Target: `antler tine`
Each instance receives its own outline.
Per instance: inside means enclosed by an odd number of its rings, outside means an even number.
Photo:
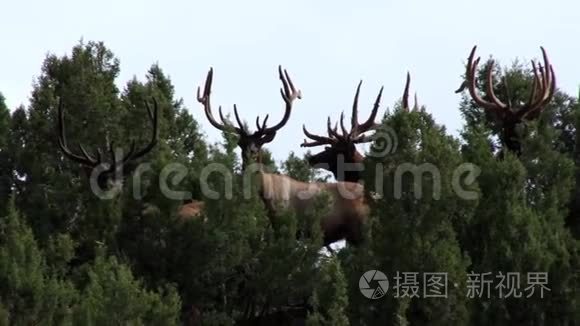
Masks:
[[[459,87],[455,92],[456,94],[459,93],[463,92],[468,85],[471,84],[471,79],[470,77],[472,69],[472,63],[473,59],[477,46],[474,46],[472,49],[468,58],[468,63],[467,61],[466,68],[465,77],[463,81]],[[469,92],[471,93],[470,89]]]
[[[359,124],[358,126],[357,135],[359,135],[373,128],[375,128],[376,125],[374,121],[375,121],[378,111],[380,104],[381,99],[384,88],[382,85],[374,103],[373,108],[369,117],[363,124]]]
[[[123,164],[130,160],[134,160],[139,158],[143,156],[152,150],[157,143],[158,137],[158,104],[157,100],[153,97],[152,99],[153,103],[153,111],[151,111],[151,108],[146,100],[145,105],[150,119],[152,124],[153,129],[152,134],[150,141],[147,146],[142,149],[136,153],[134,153],[135,147],[135,142],[133,141],[130,149],[127,155],[123,158],[122,162]],[[116,162],[116,160],[113,161]]]
[[[553,68],[548,59],[545,49],[541,46],[544,62],[544,68],[539,64],[539,76],[537,72],[535,63],[532,61],[534,76],[533,86],[530,95],[530,99],[525,108],[525,110],[522,109],[522,118],[539,113],[543,108],[546,105],[550,102],[555,92],[556,88],[555,76]]]
[[[495,94],[493,87],[493,72],[494,62],[492,59],[489,63],[488,71],[487,76],[487,89],[488,93],[496,107],[499,109],[506,109],[509,107],[508,106],[499,100]]]
[[[556,91],[556,79],[552,64],[549,67],[551,78],[550,91],[543,104],[544,105],[550,102],[552,98]]]
[[[356,91],[353,101],[352,111],[351,118],[351,134],[356,135],[358,131],[359,124],[358,123],[358,104],[361,86],[362,84],[362,80],[360,80],[358,85]],[[347,133],[346,130],[343,126],[343,132],[346,137]],[[342,113],[341,115],[341,126],[342,124]]]
[[[238,125],[242,125],[242,128],[235,127],[231,121],[227,118],[224,116],[221,105],[218,108],[218,113],[223,126],[225,126],[227,129],[224,130],[233,130],[237,133],[241,135],[246,135],[247,133],[245,128],[237,112],[237,108],[235,104],[234,107],[234,112]]]
[[[102,153],[101,149],[98,148],[97,151],[97,160],[98,162],[102,162]]]
[[[305,139],[304,139],[302,144],[299,146],[304,147],[313,147],[329,144],[331,144],[325,141],[315,141],[309,142]]]
[[[259,120],[259,116],[256,117],[256,127],[258,131],[258,132],[262,132],[266,127],[266,124],[269,117],[269,114],[267,114],[264,120],[260,126]]]
[[[409,93],[411,77],[410,76],[410,72],[407,72],[407,74],[405,86],[402,98],[402,108],[407,111],[418,111],[419,109],[417,97],[417,93],[415,91],[414,96],[414,104],[412,109],[410,108],[409,103]],[[463,84],[462,87],[464,87]]]
[[[131,142],[131,144],[129,150],[123,157],[121,161],[122,164],[124,164],[129,161],[138,158],[135,156],[134,155],[136,147],[136,143],[134,139]],[[116,164],[116,158],[117,157],[113,158],[113,163]]]
[[[331,126],[331,121],[330,117],[328,117],[327,122],[327,132],[330,138],[334,138],[338,140],[338,139],[342,139],[345,137],[343,137],[337,132],[338,124],[338,122],[333,129]]]
[[[540,101],[544,100],[546,95],[549,94],[550,86],[551,85],[549,69],[548,67],[543,67],[539,65],[542,84],[542,93],[539,94],[539,99]]]
[[[218,114],[222,123],[223,126],[226,126],[232,129],[236,129],[235,128],[231,122],[223,115],[222,106],[218,106]]]
[[[337,140],[330,137],[328,137],[317,135],[310,133],[306,128],[304,124],[303,127],[303,131],[306,136],[314,141],[309,143],[305,138],[304,142],[301,145],[301,147],[311,147],[323,145],[328,144],[333,144],[337,142]]]
[[[547,54],[544,48],[540,47],[543,55],[545,67],[546,77],[546,86],[547,90],[540,105],[544,105],[550,102],[551,99],[555,92],[556,88],[555,76],[554,72],[553,67],[549,61]]]
[[[79,145],[84,156],[84,157],[75,154],[70,151],[68,147],[65,133],[64,112],[64,105],[62,100],[59,96],[58,101],[58,125],[59,137],[58,141],[59,147],[67,157],[81,164],[93,167],[100,163],[100,154],[99,156],[99,160],[96,160],[89,155],[84,149],[81,144]]]
[[[204,86],[204,90],[203,95],[204,96],[200,95],[200,87],[197,88],[197,98],[198,102],[204,106],[204,111],[206,116],[211,124],[216,128],[223,131],[227,131],[228,128],[223,124],[218,123],[215,119],[212,113],[211,108],[210,99],[211,89],[213,78],[213,67],[210,67],[210,71],[209,69]]]
[[[466,67],[465,78],[461,85],[460,86],[455,92],[456,93],[461,93],[467,86],[469,91],[471,95],[471,89],[470,84],[474,83],[474,78],[471,78],[472,72],[474,71],[473,66],[473,60],[477,46],[475,44],[471,51],[467,61]],[[477,58],[475,66],[476,66],[479,61],[479,57]]]
[[[402,98],[402,107],[403,109],[408,111],[409,109],[408,98],[409,94],[410,78],[410,72],[407,72],[407,75],[406,82]]]
[[[480,57],[474,60],[474,58],[477,46],[475,45],[472,49],[470,54],[468,60],[466,67],[465,80],[459,88],[454,93],[460,93],[467,87],[469,93],[474,102],[484,108],[490,110],[496,111],[498,108],[496,103],[489,102],[480,97],[476,90],[476,80],[475,76],[480,59]]]
[[[296,98],[301,99],[302,97],[301,91],[296,89],[289,75],[285,69],[283,71],[281,65],[279,65],[278,70],[279,74],[279,78],[284,86],[280,90],[281,95],[285,103],[285,111],[284,115],[282,119],[279,123],[272,127],[267,128],[262,130],[263,133],[271,133],[277,131],[285,125],[289,119],[291,112],[293,102]]]
[[[111,164],[108,170],[109,171],[115,171],[117,166],[118,161],[116,155],[114,148],[114,143],[113,141],[109,143],[108,149],[111,159],[112,159]]]
[[[415,91],[414,98],[414,105],[413,109],[414,111],[418,111],[419,110],[419,106],[418,101],[417,94]]]
[[[371,142],[375,140],[375,134],[370,134],[372,135],[362,135],[352,141],[356,144],[360,143],[364,143]]]
[[[288,81],[284,78],[287,77],[283,74],[282,70],[281,65],[279,65],[278,70],[279,74],[279,78],[281,81],[283,85],[283,88],[281,88],[281,92],[282,96],[285,101],[288,100],[287,95],[290,94],[290,88]],[[292,85],[292,89],[294,92],[294,88]]]
[[[540,82],[538,74],[537,67],[534,61],[535,60],[531,60],[533,75],[534,75],[532,84],[532,88],[530,92],[530,97],[529,95],[528,103],[532,103],[535,101],[537,94],[538,87],[540,86]]]
[[[344,124],[344,112],[341,112],[340,120],[340,124],[342,132],[344,137],[349,137],[349,133],[346,128]],[[351,130],[351,133],[353,133],[353,130]],[[356,127],[357,126],[353,127],[356,128]]]
[[[234,113],[236,121],[239,127],[239,130],[245,132],[246,130],[245,126],[240,117],[238,113],[237,106],[236,104],[233,105],[234,109]]]
[[[546,73],[544,67],[540,64],[538,64],[538,69],[540,73],[539,75],[540,77],[539,81],[541,82],[540,89],[542,90],[546,89],[547,83],[546,77]],[[540,96],[541,98],[541,93]]]
[[[89,154],[83,146],[84,145],[80,144],[78,146],[81,152],[85,158],[91,162],[94,162],[94,164],[98,164],[98,162],[97,160],[93,158],[93,156]]]

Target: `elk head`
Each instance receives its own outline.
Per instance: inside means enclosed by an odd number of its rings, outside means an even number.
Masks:
[[[460,87],[455,93],[461,93],[466,87],[474,102],[479,106],[489,111],[500,121],[502,130],[500,137],[507,149],[517,154],[521,154],[521,145],[518,139],[517,126],[526,120],[532,120],[537,118],[545,107],[551,100],[554,94],[556,87],[555,75],[544,48],[540,46],[543,56],[544,66],[540,65],[536,66],[535,61],[531,61],[534,75],[532,88],[527,102],[518,106],[514,105],[508,97],[507,103],[502,102],[496,95],[493,88],[493,66],[494,62],[490,61],[487,73],[487,80],[486,89],[488,100],[481,97],[476,90],[476,78],[477,66],[480,60],[480,57],[474,60],[476,46],[474,46],[469,56],[466,69],[465,80]]]
[[[135,141],[133,140],[129,149],[126,153],[119,153],[112,142],[107,143],[107,149],[108,159],[104,157],[103,152],[98,148],[95,155],[89,154],[82,144],[78,144],[80,154],[75,154],[69,149],[67,139],[65,134],[64,111],[62,99],[58,100],[58,143],[60,148],[66,157],[82,165],[90,179],[96,167],[102,170],[96,175],[96,181],[100,189],[109,190],[114,188],[119,189],[125,179],[134,171],[137,166],[135,161],[142,157],[153,149],[157,142],[158,130],[158,108],[157,101],[153,98],[153,111],[147,102],[145,102],[149,120],[151,121],[153,130],[151,138],[148,144],[137,152]],[[125,154],[121,156],[118,154]]]
[[[239,136],[237,145],[240,147],[242,154],[242,159],[245,167],[250,161],[260,161],[259,155],[263,145],[270,142],[275,138],[277,131],[283,127],[289,119],[293,102],[297,98],[301,99],[301,91],[295,88],[286,70],[282,70],[281,66],[278,66],[279,78],[282,82],[283,86],[280,91],[285,104],[285,112],[283,118],[275,125],[271,127],[267,127],[268,114],[261,123],[259,117],[256,117],[256,126],[257,130],[252,133],[248,131],[239,116],[236,105],[234,103],[234,114],[238,126],[234,126],[232,122],[225,118],[219,105],[218,111],[221,123],[216,120],[212,114],[210,102],[210,96],[213,77],[213,68],[210,68],[206,78],[203,94],[200,93],[200,88],[197,89],[197,100],[203,105],[205,114],[212,126],[222,131],[235,133]]]
[[[353,102],[351,118],[351,128],[348,132],[344,122],[344,112],[341,113],[340,122],[341,132],[338,131],[338,123],[332,128],[330,117],[328,117],[327,124],[327,130],[328,136],[315,135],[309,132],[303,124],[303,133],[313,141],[309,142],[305,139],[301,147],[312,147],[324,145],[328,145],[322,152],[312,155],[307,158],[310,166],[323,168],[333,173],[334,177],[339,181],[344,181],[357,182],[361,179],[362,165],[364,158],[356,148],[356,144],[369,142],[373,140],[372,136],[364,134],[376,128],[375,120],[378,110],[383,89],[383,87],[380,89],[369,117],[364,123],[360,124],[358,120],[358,100],[362,81],[360,81],[357,88]]]

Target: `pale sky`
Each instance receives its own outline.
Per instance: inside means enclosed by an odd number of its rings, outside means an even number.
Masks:
[[[277,77],[278,63],[287,69],[296,86],[302,90],[303,99],[296,102],[290,120],[274,141],[266,146],[278,161],[286,158],[290,150],[303,154],[300,144],[304,138],[301,128],[304,122],[311,132],[324,133],[327,115],[331,115],[335,122],[343,109],[349,113],[357,83],[363,78],[359,118],[365,119],[381,85],[385,86],[380,114],[400,100],[407,70],[412,74],[411,92],[417,92],[420,104],[426,105],[438,123],[446,125],[450,133],[456,134],[463,124],[458,109],[460,95],[453,93],[461,82],[465,61],[473,45],[478,44],[478,54],[484,58],[492,55],[507,66],[517,57],[527,62],[542,55],[538,46],[545,46],[555,70],[558,88],[575,96],[580,85],[580,66],[576,61],[580,56],[580,3],[572,0],[547,1],[349,1],[184,1],[110,0],[94,1],[64,0],[42,1],[21,0],[4,2],[1,8],[0,35],[3,50],[0,59],[0,88],[11,110],[21,104],[28,105],[33,80],[39,75],[46,53],[68,54],[81,38],[87,41],[102,41],[120,59],[121,71],[117,84],[121,89],[134,76],[143,81],[149,67],[156,61],[173,82],[177,98],[183,98],[187,108],[200,123],[210,142],[219,140],[219,133],[209,125],[195,97],[195,88],[202,84],[210,66],[214,67],[213,103],[215,110],[220,103],[228,113],[236,102],[243,118],[253,125],[256,115],[263,117],[269,113],[271,124],[281,118],[285,107],[279,93],[280,82]]]

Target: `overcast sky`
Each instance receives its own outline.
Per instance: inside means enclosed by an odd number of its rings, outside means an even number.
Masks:
[[[417,92],[420,104],[426,105],[437,121],[454,134],[464,125],[457,108],[461,96],[453,93],[460,83],[465,61],[472,46],[478,44],[478,54],[485,58],[492,55],[506,65],[516,58],[527,60],[540,57],[540,45],[544,45],[554,66],[558,88],[576,96],[580,82],[580,66],[576,61],[580,56],[580,3],[576,1],[419,1],[257,1],[113,0],[90,1],[68,0],[38,1],[4,1],[1,8],[0,35],[2,47],[0,66],[0,88],[11,110],[21,104],[28,105],[33,80],[40,72],[41,65],[47,53],[68,54],[81,38],[87,41],[103,41],[121,61],[121,73],[117,83],[121,89],[134,76],[141,80],[150,66],[157,61],[175,85],[176,94],[201,124],[210,141],[219,140],[219,134],[209,124],[195,98],[195,88],[202,84],[210,66],[214,67],[213,104],[222,104],[228,113],[235,102],[245,120],[254,121],[256,115],[270,114],[272,124],[283,115],[283,103],[278,90],[277,65],[287,68],[294,82],[303,91],[303,99],[297,102],[287,125],[268,146],[278,160],[285,158],[291,150],[303,153],[299,145],[304,137],[300,128],[304,122],[310,131],[322,133],[328,114],[336,120],[342,110],[349,112],[357,83],[363,79],[360,103],[361,119],[365,118],[381,85],[385,86],[380,114],[400,100],[407,70],[412,74],[411,92]]]

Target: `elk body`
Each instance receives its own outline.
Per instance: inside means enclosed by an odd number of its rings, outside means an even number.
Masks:
[[[357,183],[346,182],[326,183],[309,183],[298,181],[284,175],[268,173],[261,173],[262,197],[269,211],[273,213],[280,209],[291,209],[298,215],[304,214],[315,205],[319,195],[327,195],[328,201],[327,211],[321,220],[321,228],[323,232],[323,241],[325,246],[344,239],[351,244],[358,244],[361,240],[361,227],[370,212],[369,208],[364,199],[364,187]]]
[[[263,168],[259,168],[255,171],[258,180],[261,198],[268,211],[268,215],[271,220],[276,218],[279,214],[281,209],[289,209],[299,214],[313,207],[316,196],[322,194],[328,195],[328,213],[321,218],[321,226],[325,246],[337,241],[344,239],[355,245],[360,239],[360,227],[368,215],[368,206],[365,202],[363,187],[356,183],[343,182],[331,183],[311,183],[301,182],[284,175],[263,172]],[[214,118],[211,108],[210,99],[211,88],[213,79],[213,69],[209,70],[206,78],[203,95],[198,87],[197,95],[198,101],[203,105],[205,114],[211,125],[220,130],[235,133],[239,136],[237,145],[241,149],[243,169],[246,173],[250,163],[256,161],[260,162],[260,153],[263,145],[272,141],[277,133],[287,122],[291,113],[293,101],[301,97],[301,92],[295,88],[286,71],[279,67],[279,77],[282,82],[281,95],[285,104],[285,111],[282,120],[272,127],[267,127],[268,115],[261,124],[258,116],[256,120],[256,131],[251,133],[242,122],[239,116],[236,105],[234,105],[234,113],[237,123],[237,127],[224,117],[220,106],[218,110],[221,123]]]

